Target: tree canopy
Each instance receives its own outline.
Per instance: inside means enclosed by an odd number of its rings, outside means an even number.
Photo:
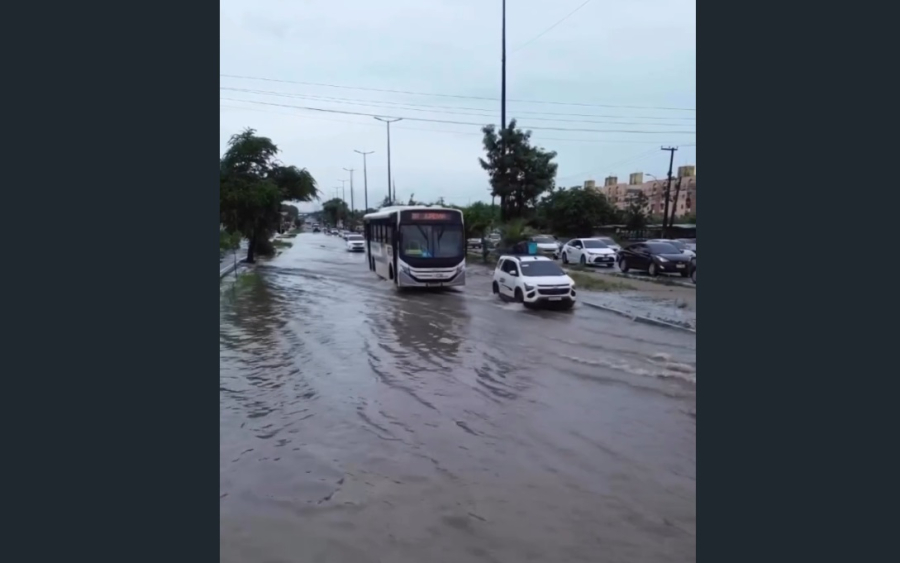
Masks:
[[[507,127],[498,132],[493,124],[483,127],[483,142],[486,158],[479,158],[480,166],[488,172],[491,188],[491,195],[500,198],[500,213],[504,221],[525,217],[528,209],[535,209],[540,196],[553,188],[558,165],[553,160],[557,153],[533,146],[530,141],[531,132],[517,129],[515,120],[511,120]]]
[[[339,198],[334,198],[327,201],[322,204],[322,214],[327,224],[336,226],[339,221],[346,221],[350,216],[350,211],[345,201]]]
[[[553,190],[540,201],[538,208],[538,214],[541,222],[545,224],[554,232],[564,235],[576,237],[591,236],[595,226],[613,223],[616,217],[614,210],[603,194],[591,189],[577,186],[567,189],[561,189]]]
[[[239,233],[249,241],[247,261],[253,263],[258,248],[277,231],[281,223],[282,201],[310,201],[318,198],[318,192],[314,178],[307,170],[282,164],[277,158],[279,150],[271,139],[257,135],[254,129],[248,128],[230,138],[227,150],[220,160],[220,216],[222,224],[230,231]]]
[[[642,192],[638,192],[629,203],[625,213],[626,228],[630,230],[639,232],[644,230],[647,226],[648,220],[647,206],[649,201],[647,196]]]

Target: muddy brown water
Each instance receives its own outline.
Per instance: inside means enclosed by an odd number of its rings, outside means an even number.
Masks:
[[[598,310],[577,306],[572,312],[532,311],[493,298],[486,269],[471,268],[466,290],[442,293],[401,293],[369,272],[363,255],[346,253],[341,239],[308,232],[293,240],[294,246],[233,286],[222,283],[220,329],[220,547],[222,562],[263,563],[669,562],[695,561],[695,351],[694,335],[636,323]]]

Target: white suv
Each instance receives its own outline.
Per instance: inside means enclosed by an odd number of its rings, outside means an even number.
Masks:
[[[512,299],[527,306],[538,303],[555,304],[567,309],[573,306],[576,298],[575,283],[552,259],[541,256],[517,256],[505,255],[500,257],[493,276],[493,293],[504,299]]]

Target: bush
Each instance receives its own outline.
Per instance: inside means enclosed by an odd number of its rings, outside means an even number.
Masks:
[[[241,239],[240,233],[232,232],[221,230],[220,233],[220,251],[233,250],[239,248]]]

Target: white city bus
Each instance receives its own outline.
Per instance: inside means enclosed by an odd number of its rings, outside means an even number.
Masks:
[[[399,287],[445,287],[465,285],[465,235],[462,212],[455,209],[439,207],[409,206],[385,207],[364,217],[366,247],[369,269],[381,277],[389,280]]]

